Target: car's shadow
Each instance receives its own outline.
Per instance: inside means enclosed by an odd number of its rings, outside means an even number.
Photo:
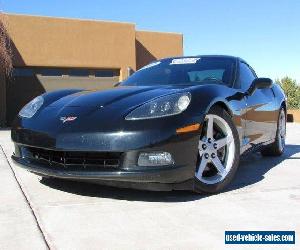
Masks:
[[[264,175],[270,170],[275,167],[281,167],[284,165],[279,165],[282,161],[290,159],[300,159],[300,156],[293,156],[300,152],[300,145],[294,145],[288,144],[290,145],[286,145],[285,151],[283,155],[279,157],[262,157],[260,153],[249,154],[248,156],[241,159],[240,167],[233,182],[231,184],[226,191],[230,191],[242,188],[259,182],[265,178]]]
[[[153,202],[184,202],[198,200],[207,197],[207,195],[196,194],[188,191],[157,192],[136,190],[102,186],[94,184],[55,179],[46,179],[41,179],[41,183],[55,189],[84,196],[107,198],[123,200]],[[278,167],[281,162],[287,159],[300,159],[300,156],[295,157],[294,155],[300,152],[300,145],[286,145],[285,153],[280,157],[262,157],[260,153],[250,154],[248,156],[241,159],[240,167],[234,180],[228,188],[223,192],[228,192],[239,189],[257,183],[264,179],[264,175],[270,170],[275,167]]]

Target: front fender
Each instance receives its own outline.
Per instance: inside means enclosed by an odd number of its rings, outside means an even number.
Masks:
[[[232,99],[231,97],[235,95],[236,91],[233,89],[220,85],[209,85],[204,88],[200,88],[194,91],[193,94],[192,101],[192,105],[193,109],[192,112],[206,114],[210,110],[213,105],[219,104],[224,107],[225,110],[232,116],[234,108],[231,101],[227,101]]]

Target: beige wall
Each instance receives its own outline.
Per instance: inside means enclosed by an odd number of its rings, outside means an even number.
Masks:
[[[74,67],[99,68],[122,68],[125,74],[127,66],[134,68],[136,67],[135,56],[135,26],[134,24],[68,19],[15,15],[7,15],[8,30],[15,48],[16,48],[16,59],[14,63],[17,66],[27,65],[28,66]]]
[[[6,14],[6,18],[8,26],[8,31],[11,37],[15,55],[14,66],[34,66],[57,67],[111,68],[121,69],[121,79],[127,76],[127,66],[135,70],[156,59],[173,56],[179,56],[183,54],[183,34],[143,31],[136,31],[134,24],[102,21],[71,19]]]
[[[136,31],[136,42],[137,68],[139,68],[150,62],[154,60],[172,56],[183,56],[183,34],[171,33],[154,32],[144,31]]]

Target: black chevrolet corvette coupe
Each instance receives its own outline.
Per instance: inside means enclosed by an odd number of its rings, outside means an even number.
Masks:
[[[37,97],[29,103],[21,110],[12,127],[11,137],[15,144],[15,151],[11,158],[20,166],[40,176],[89,182],[121,187],[154,190],[193,190],[197,192],[213,193],[221,191],[231,182],[238,168],[240,156],[252,151],[261,151],[262,155],[280,156],[284,151],[286,130],[286,97],[279,85],[266,78],[258,78],[252,68],[242,59],[229,56],[197,56],[169,58],[156,61],[139,70],[126,80],[116,85],[114,89],[95,91],[73,89],[50,92]]]

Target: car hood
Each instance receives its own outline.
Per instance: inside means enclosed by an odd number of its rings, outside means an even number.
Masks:
[[[124,103],[126,107],[131,107],[137,105],[139,105],[152,99],[161,96],[174,93],[186,88],[186,86],[178,86],[176,87],[172,86],[150,87],[137,87],[131,86],[129,87],[120,87],[112,89],[100,91],[83,91],[68,95],[57,100],[47,106],[59,108],[66,107],[79,107],[100,108],[104,108],[110,105],[115,105],[119,103],[122,103],[124,109]]]
[[[128,86],[124,87],[118,87],[113,89],[101,91],[80,91],[60,98],[54,101],[47,98],[47,93],[45,96],[45,105],[30,119],[21,119],[22,128],[29,128],[32,130],[54,135],[67,132],[104,132],[128,130],[125,118],[128,113],[138,106],[155,98],[173,93],[189,91],[192,86],[173,86],[145,87]],[[153,130],[153,127],[148,128]],[[146,127],[140,126],[144,129]]]

